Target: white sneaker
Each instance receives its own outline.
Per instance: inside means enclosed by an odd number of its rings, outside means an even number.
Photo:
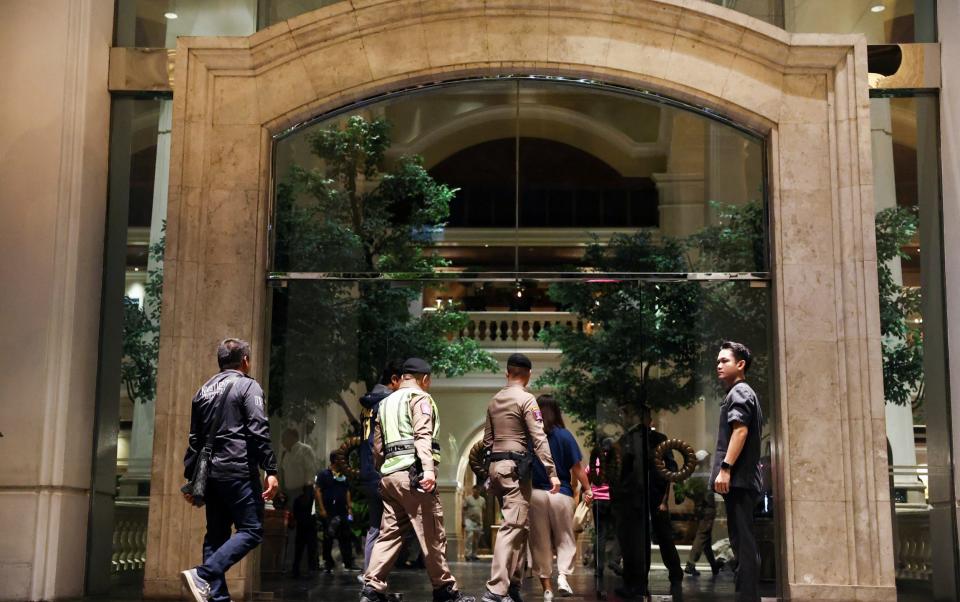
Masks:
[[[573,596],[573,591],[567,580],[566,575],[560,574],[557,581],[557,586],[558,591],[561,596]]]
[[[546,602],[552,602],[554,597],[553,591],[549,590],[545,590],[543,594],[543,601]]]

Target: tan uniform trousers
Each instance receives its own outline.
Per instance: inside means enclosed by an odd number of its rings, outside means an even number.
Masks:
[[[383,504],[383,513],[379,535],[372,549],[369,566],[365,575],[365,583],[381,593],[387,590],[386,579],[394,564],[403,544],[403,533],[412,526],[424,553],[424,561],[434,589],[438,589],[449,584],[456,590],[456,582],[449,569],[446,558],[446,538],[443,522],[443,511],[436,491],[429,493],[422,493],[410,488],[410,474],[405,470],[383,476],[380,488]]]
[[[500,460],[490,464],[489,473],[492,493],[499,498],[503,517],[496,539],[491,568],[491,577],[487,584],[487,590],[501,596],[506,595],[511,584],[519,586],[522,582],[528,534],[528,514],[532,488],[530,479],[521,482],[517,480],[515,462],[511,460]]]
[[[576,540],[573,527],[574,506],[572,497],[560,493],[552,494],[548,491],[540,489],[533,489],[531,499],[530,526],[530,544],[532,560],[532,569],[535,575],[541,578],[550,578],[552,574],[552,563],[554,551],[556,551],[558,571],[561,575],[571,575],[574,571],[576,551]]]

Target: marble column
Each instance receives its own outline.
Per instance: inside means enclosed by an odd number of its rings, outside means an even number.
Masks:
[[[46,600],[81,597],[84,586],[94,424],[108,162],[110,99],[107,86],[108,52],[112,40],[113,3],[94,0],[21,0],[3,3],[4,34],[0,38],[0,52],[11,58],[0,65],[0,80],[4,83],[0,114],[0,252],[4,259],[0,268],[4,290],[0,326],[5,344],[0,346],[0,397],[0,447],[6,460],[0,467],[0,600]]]

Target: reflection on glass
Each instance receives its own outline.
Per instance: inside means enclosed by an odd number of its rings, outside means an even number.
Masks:
[[[714,457],[720,402],[724,395],[714,375],[719,342],[730,339],[742,342],[752,349],[755,360],[747,379],[756,390],[768,420],[761,437],[763,493],[754,512],[761,557],[761,590],[770,596],[775,590],[775,553],[770,460],[771,365],[770,361],[769,290],[763,283],[732,282],[716,283],[580,283],[554,284],[550,293],[590,328],[583,331],[549,330],[543,340],[562,351],[559,364],[536,382],[537,386],[550,386],[568,413],[576,417],[588,447],[591,482],[600,502],[595,509],[593,549],[598,591],[619,582],[616,575],[623,571],[626,588],[642,589],[643,547],[635,544],[648,538],[659,548],[648,583],[652,593],[666,592],[683,574],[727,570],[731,560],[723,501],[709,490],[708,483]],[[692,475],[669,486],[651,461],[654,447],[668,438],[682,439],[701,454],[690,460]],[[667,470],[683,467],[684,457],[664,457]],[[652,414],[645,427],[641,408],[645,405]],[[646,490],[649,521],[642,519]]]
[[[320,8],[342,1],[343,0],[258,0],[258,8],[257,12],[258,30],[263,29],[277,23]]]
[[[115,23],[115,42],[118,47],[133,47],[175,48],[178,36],[246,36],[256,32],[257,0],[123,0],[118,2]]]
[[[660,272],[721,271],[754,272],[767,270],[762,144],[758,139],[694,113],[625,93],[566,83],[500,80],[452,84],[371,104],[298,130],[277,142],[277,231],[273,270],[311,272],[382,272],[424,269],[432,273],[583,271]],[[418,256],[430,265],[401,260],[372,248],[386,226],[416,242]],[[641,242],[672,252],[672,261],[641,261],[620,251]],[[445,210],[437,204],[426,212],[413,210],[430,193],[446,197]],[[413,163],[426,169],[415,192],[408,185]],[[372,128],[362,152],[350,145],[363,128]],[[704,246],[725,245],[729,253],[703,253]],[[404,195],[407,200],[386,202],[384,194]],[[349,178],[342,170],[351,164]]]
[[[874,167],[881,332],[883,338],[884,388],[891,496],[894,506],[894,549],[899,591],[927,596],[955,589],[956,547],[949,533],[952,483],[949,467],[950,422],[945,387],[943,326],[938,317],[943,313],[940,259],[939,190],[937,123],[938,105],[934,96],[918,96],[908,98],[871,98],[872,143]]]
[[[845,0],[841,2],[834,0],[762,0],[755,2],[738,2],[730,0],[709,0],[714,3],[744,13],[792,32],[807,33],[861,33],[866,35],[868,44],[886,44],[936,41],[935,15],[936,11],[935,0]]]

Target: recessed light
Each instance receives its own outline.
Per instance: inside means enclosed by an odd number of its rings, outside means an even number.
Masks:
[[[164,13],[164,17],[171,20],[179,18],[177,14],[173,12],[166,12],[168,13]]]
[[[882,12],[884,11],[886,7],[885,6],[881,4],[876,4],[878,5],[875,5],[870,8],[871,12],[878,13]]]

